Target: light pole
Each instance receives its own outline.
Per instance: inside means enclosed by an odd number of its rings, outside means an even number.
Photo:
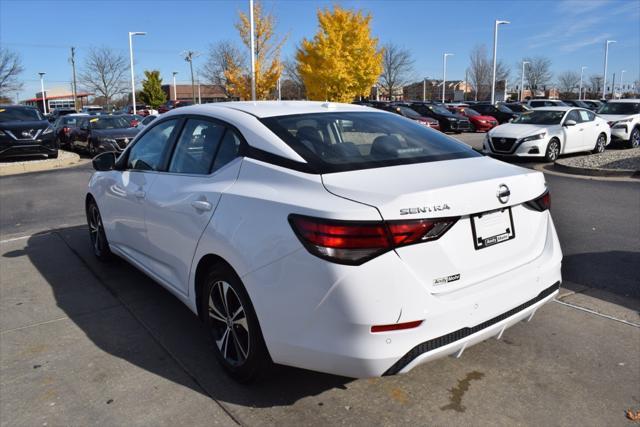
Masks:
[[[579,95],[578,99],[581,100],[582,98],[583,77],[583,74],[585,69],[589,67],[586,66],[582,66],[581,69],[580,82],[579,91]]]
[[[136,108],[135,89],[134,66],[133,54],[132,41],[132,37],[138,35],[146,35],[146,32],[128,32],[129,38],[130,60],[131,78],[132,92],[132,96],[133,114],[136,115]]]
[[[524,79],[525,65],[531,63],[528,61],[524,61],[523,59],[522,64],[521,84],[520,91],[520,102],[524,101],[523,100],[524,86]]]
[[[606,100],[606,84],[607,76],[608,60],[608,56],[609,44],[612,43],[616,43],[616,41],[614,40],[606,40],[605,45],[605,53],[604,64],[603,89],[602,98]]]
[[[200,81],[199,78],[197,83],[198,87],[198,104],[199,104],[203,103],[201,101],[201,88]]]
[[[425,102],[426,100],[426,85],[427,77],[424,77],[423,80],[423,92],[422,101]]]
[[[192,61],[193,61],[193,58],[199,56],[199,52],[189,51],[185,51],[182,53],[184,56],[184,60],[190,64],[191,81],[192,89],[192,101],[195,105],[196,101],[195,82],[194,77]]]
[[[253,0],[249,0],[250,10],[250,27],[251,59],[251,91],[252,101],[256,102],[256,85],[255,78],[256,80],[255,59],[255,52],[254,29],[254,7]]]
[[[445,97],[446,77],[446,60],[448,56],[452,56],[455,54],[449,53],[444,53],[443,56],[443,78],[442,97],[442,102],[445,103]]]
[[[494,104],[495,102],[495,95],[496,73],[497,47],[498,35],[498,26],[505,24],[510,24],[510,21],[500,20],[496,20],[494,27],[494,36],[493,59],[493,65],[492,82],[491,99],[491,103]]]
[[[622,98],[624,88],[623,87],[623,77],[626,70],[622,70],[620,76],[620,84],[619,82],[620,88],[620,98]]]
[[[47,109],[46,100],[46,96],[44,88],[44,75],[47,73],[43,72],[39,72],[41,84],[41,88],[43,104],[43,110],[44,114],[47,114],[48,113]]]
[[[173,83],[174,97],[174,101],[178,100],[177,99],[177,91],[176,80],[176,76],[178,73],[177,71],[173,71],[172,73],[173,77]]]

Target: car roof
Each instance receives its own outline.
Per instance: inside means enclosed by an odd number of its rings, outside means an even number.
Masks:
[[[177,114],[201,114],[214,113],[219,109],[230,109],[243,112],[258,118],[315,113],[342,112],[365,111],[373,111],[370,107],[358,105],[328,102],[308,101],[241,101],[237,102],[227,102],[204,104],[182,107],[174,112]]]
[[[534,108],[535,111],[567,111],[575,109],[580,110],[586,110],[583,108],[571,106],[545,106],[543,107]]]

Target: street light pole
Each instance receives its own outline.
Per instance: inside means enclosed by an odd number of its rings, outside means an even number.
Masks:
[[[426,82],[427,78],[425,76],[423,79],[423,94],[422,101],[425,102],[426,100]]]
[[[522,61],[522,71],[521,78],[520,97],[520,102],[524,101],[523,100],[524,86],[524,79],[525,65],[531,63],[528,61]]]
[[[623,85],[623,77],[626,70],[622,70],[620,74],[620,84],[619,82],[620,88],[620,98],[622,98],[623,90],[624,90]]]
[[[583,66],[581,68],[580,82],[579,91],[579,95],[578,99],[581,100],[583,96],[582,94],[583,80],[583,74],[585,69],[589,67]]]
[[[176,76],[178,73],[177,71],[173,71],[172,73],[173,77],[173,85],[174,97],[174,101],[178,100],[177,99],[177,91],[176,80]]]
[[[251,91],[252,101],[256,102],[256,85],[255,78],[256,80],[255,59],[255,52],[254,29],[254,5],[253,0],[249,0],[250,8],[250,27],[251,59]]]
[[[47,73],[43,72],[39,72],[41,84],[41,88],[43,104],[43,110],[44,114],[48,114],[48,112],[46,102],[46,96],[44,88],[44,75]]]
[[[134,67],[133,51],[132,44],[132,36],[141,35],[146,35],[146,32],[128,32],[129,38],[130,60],[131,79],[132,91],[132,96],[133,114],[135,115],[137,111],[136,110],[135,86]]]
[[[603,89],[602,98],[606,100],[606,84],[607,76],[608,60],[608,56],[609,44],[612,43],[616,43],[616,41],[614,40],[606,40],[605,45],[605,49],[604,68],[603,85]]]
[[[455,54],[449,53],[444,53],[443,56],[443,78],[442,97],[442,102],[445,103],[445,97],[446,77],[446,60],[448,56],[452,56]]]
[[[494,104],[495,102],[495,95],[496,73],[497,50],[498,32],[498,26],[505,24],[510,24],[510,21],[500,20],[496,20],[494,27],[494,36],[493,59],[493,67],[492,82],[491,99],[491,103]]]
[[[189,51],[184,51],[183,53],[185,61],[189,62],[190,66],[191,79],[192,93],[192,101],[195,105],[196,101],[195,82],[194,78],[193,67],[193,63],[192,65],[193,58],[199,56],[199,52]]]

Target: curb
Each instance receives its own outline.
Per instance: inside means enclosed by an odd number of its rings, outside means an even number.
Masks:
[[[37,160],[27,161],[21,162],[0,164],[0,176],[7,176],[31,172],[43,171],[73,166],[81,163],[81,159],[79,155],[75,153],[62,150],[59,150],[59,156],[57,159]]]
[[[640,171],[623,169],[601,169],[585,168],[567,165],[556,162],[553,165],[553,169],[560,172],[578,175],[588,176],[611,177],[617,177],[640,178]]]

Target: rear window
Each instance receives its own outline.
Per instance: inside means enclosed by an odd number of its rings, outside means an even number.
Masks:
[[[480,155],[467,146],[439,132],[397,115],[371,112],[343,112],[339,113],[321,113],[294,115],[264,118],[262,122],[309,163],[313,170],[319,173],[327,173],[415,163],[475,157]]]

